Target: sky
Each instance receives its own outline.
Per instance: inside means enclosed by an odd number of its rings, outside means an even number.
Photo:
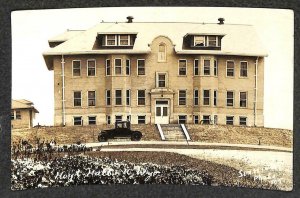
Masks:
[[[291,10],[275,9],[235,8],[167,7],[145,7],[141,8],[133,7],[123,7],[121,8],[88,8],[41,10],[17,11],[12,12],[12,99],[26,99],[32,101],[40,113],[35,116],[34,124],[49,125],[53,125],[54,111],[54,100],[53,71],[48,70],[43,58],[42,53],[48,49],[48,39],[62,33],[68,29],[76,29],[78,30],[87,29],[103,21],[108,22],[125,22],[127,16],[133,16],[135,22],[193,22],[218,23],[217,19],[221,17],[225,18],[225,23],[238,24],[249,24],[254,26],[261,41],[265,47],[269,56],[265,58],[264,91],[264,115],[265,127],[276,128],[293,129],[293,76],[294,40],[293,36],[294,28],[294,15]]]

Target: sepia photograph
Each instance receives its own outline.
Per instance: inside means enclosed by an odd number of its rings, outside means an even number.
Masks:
[[[87,185],[148,184],[217,186],[285,191],[293,191],[293,124],[294,14],[292,10],[281,9],[211,7],[105,7],[99,8],[84,8],[13,11],[11,15],[12,41],[12,89],[11,112],[11,191],[30,189]]]

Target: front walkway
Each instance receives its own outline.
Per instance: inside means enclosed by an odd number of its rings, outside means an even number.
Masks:
[[[232,150],[233,149],[242,149],[244,150],[248,148],[249,149],[261,150],[280,151],[291,152],[294,150],[291,148],[283,147],[269,146],[261,145],[241,144],[237,144],[217,143],[211,143],[197,142],[177,141],[109,141],[107,142],[87,143],[86,144],[87,147],[96,147],[118,145],[133,145],[131,146],[138,145],[148,145],[151,147],[150,145],[164,145],[168,146],[175,145],[186,145],[188,150],[188,146],[199,146],[199,150],[202,146],[203,148],[210,147],[216,149],[220,148],[225,149],[227,148]]]

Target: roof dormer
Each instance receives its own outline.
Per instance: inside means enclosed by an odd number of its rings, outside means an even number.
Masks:
[[[132,49],[134,45],[137,33],[98,33],[97,40],[99,49]]]
[[[226,35],[212,34],[187,34],[184,38],[184,46],[186,49],[205,50],[221,50],[222,42],[221,43],[222,38]]]

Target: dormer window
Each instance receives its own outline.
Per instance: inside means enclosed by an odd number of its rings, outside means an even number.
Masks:
[[[106,45],[109,46],[116,46],[117,44],[117,35],[106,35]]]
[[[205,46],[205,36],[194,36],[194,46]]]
[[[130,35],[119,35],[119,45],[122,46],[126,46],[130,45]]]
[[[221,48],[221,39],[226,35],[215,35],[203,34],[205,35],[197,34],[187,34],[184,38],[184,48],[189,49],[193,49],[212,50],[220,50]]]
[[[97,42],[94,48],[97,49],[132,49],[134,45],[137,33],[118,33],[120,34],[112,33],[98,33],[97,38]]]

